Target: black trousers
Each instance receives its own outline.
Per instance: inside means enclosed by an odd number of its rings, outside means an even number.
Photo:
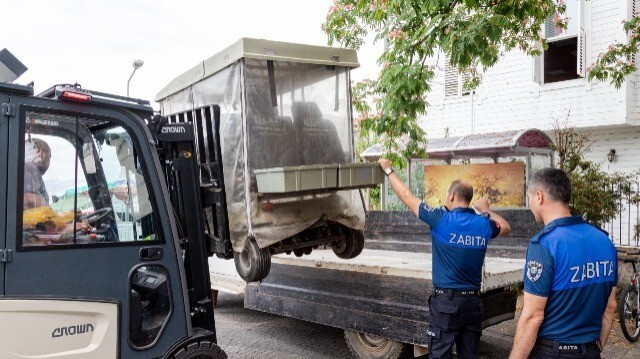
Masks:
[[[600,359],[600,350],[596,343],[582,344],[565,344],[542,339],[538,339],[532,350],[529,359],[564,358],[577,358]]]
[[[432,295],[429,299],[429,327],[428,331],[429,339],[429,359],[450,358],[453,345],[456,345],[458,358],[476,358],[482,330],[483,310],[482,300],[478,295],[470,296]]]

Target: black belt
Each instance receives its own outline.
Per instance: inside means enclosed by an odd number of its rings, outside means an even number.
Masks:
[[[444,289],[434,288],[433,293],[435,294],[434,295],[438,296],[442,295],[451,297],[462,296],[479,296],[481,291],[477,290],[462,290]]]
[[[585,353],[589,350],[599,349],[597,342],[593,342],[582,344],[571,344],[561,343],[551,340],[540,338],[538,338],[535,344],[536,346],[538,345],[553,349],[563,353]]]

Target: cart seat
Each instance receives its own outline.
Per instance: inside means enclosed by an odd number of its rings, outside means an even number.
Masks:
[[[337,163],[346,163],[346,158],[338,133],[334,124],[330,121],[324,119],[323,115],[318,106],[315,102],[294,102],[292,105],[292,115],[294,124],[299,142],[299,147],[302,159],[302,164],[307,165]]]

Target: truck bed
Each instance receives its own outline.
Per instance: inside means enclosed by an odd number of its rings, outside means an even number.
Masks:
[[[400,277],[432,280],[432,258],[431,253],[423,253],[401,252],[382,250],[365,249],[357,258],[347,260],[338,258],[331,250],[316,250],[310,254],[299,258],[291,255],[277,255],[272,259],[272,263],[284,265],[305,267],[324,268],[334,270],[386,275]],[[487,257],[485,261],[485,266],[481,292],[516,284],[522,281],[523,276],[524,260],[520,259],[499,258]]]
[[[373,274],[422,279],[431,281],[432,277],[431,266],[431,253],[418,252],[420,253],[366,249],[356,258],[348,260],[339,258],[330,250],[315,250],[310,254],[299,258],[292,255],[280,254],[273,257],[271,262],[275,265],[281,265],[316,268]],[[494,289],[517,284],[522,281],[523,275],[524,259],[518,259],[486,257],[482,287],[481,291],[485,292]],[[244,292],[245,282],[237,275],[233,260],[224,260],[216,258],[210,259],[211,279],[213,289],[236,294]]]
[[[427,299],[432,289],[431,254],[366,249],[358,257],[346,261],[335,256],[331,250],[316,250],[310,255],[299,258],[292,255],[278,255],[273,257],[271,272],[263,281],[245,284],[234,272],[233,261],[212,260],[212,287],[217,290],[239,293],[244,289],[245,307],[252,309],[349,330],[367,333],[412,344],[427,345],[428,307]],[[515,311],[516,293],[509,287],[522,281],[524,259],[486,258],[482,292],[485,309],[484,328],[513,318]]]

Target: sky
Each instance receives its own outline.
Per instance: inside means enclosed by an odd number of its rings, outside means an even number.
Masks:
[[[4,1],[0,7],[3,29],[0,33],[0,49],[6,48],[27,67],[28,71],[13,83],[23,84],[34,81],[36,95],[57,83],[80,83],[84,88],[126,96],[128,80],[133,70],[133,60],[142,59],[145,63],[134,75],[129,85],[130,96],[150,100],[156,109],[155,96],[170,80],[243,37],[250,37],[327,46],[327,35],[320,29],[333,0],[234,0],[230,1],[208,0],[22,0],[18,1]],[[368,45],[357,53],[362,67],[351,72],[354,80],[377,77],[376,60],[379,54],[378,45]]]

